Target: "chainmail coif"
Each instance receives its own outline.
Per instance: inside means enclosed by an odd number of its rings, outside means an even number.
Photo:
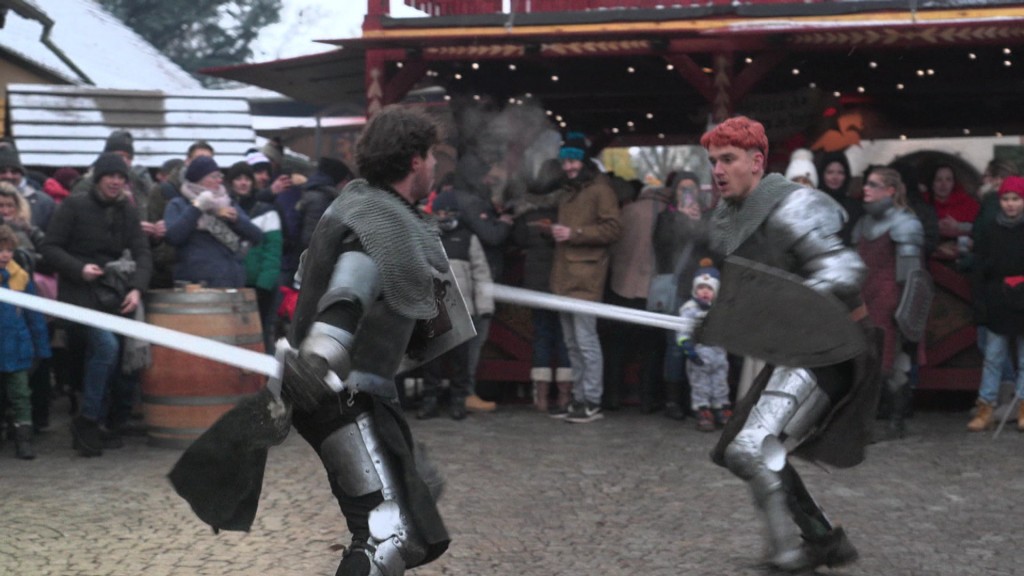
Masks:
[[[750,194],[741,202],[721,202],[712,214],[711,249],[725,255],[731,254],[757,229],[780,202],[792,192],[803,187],[777,174],[770,174],[765,176]]]
[[[336,200],[343,224],[357,234],[364,249],[377,265],[381,276],[382,294],[387,304],[398,313],[408,318],[427,320],[437,315],[433,284],[434,273],[448,272],[449,264],[441,243],[438,228],[418,216],[396,195],[372,186],[363,179],[351,181]]]

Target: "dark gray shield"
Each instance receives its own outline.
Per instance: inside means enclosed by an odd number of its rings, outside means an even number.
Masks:
[[[825,366],[848,360],[862,353],[867,345],[862,330],[850,319],[848,310],[838,299],[819,293],[803,284],[803,279],[793,274],[736,256],[729,256],[723,266],[720,291],[703,324],[699,338],[705,344],[720,346],[735,354],[756,357],[775,365],[809,367]]]
[[[476,332],[473,322],[455,276],[450,269],[434,281],[434,289],[438,315],[431,320],[419,321],[407,347],[406,354],[397,373],[407,372],[427,362],[475,336]]]
[[[904,284],[900,302],[895,313],[895,320],[902,334],[911,342],[919,342],[924,337],[934,293],[934,288],[930,274],[923,269],[917,269],[910,272]]]

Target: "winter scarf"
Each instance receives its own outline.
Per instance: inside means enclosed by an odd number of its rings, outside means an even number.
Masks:
[[[231,197],[223,186],[219,186],[217,190],[209,190],[195,183],[184,181],[181,187],[181,194],[195,205],[198,198],[198,207],[202,212],[197,225],[198,230],[206,231],[234,253],[240,253],[243,249],[243,244],[239,236],[222,220],[215,215],[221,208],[231,207]]]

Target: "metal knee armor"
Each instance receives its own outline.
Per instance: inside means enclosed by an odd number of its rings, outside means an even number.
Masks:
[[[320,448],[321,459],[333,480],[346,495],[356,497],[380,492],[384,500],[368,514],[370,536],[363,550],[353,551],[365,553],[369,561],[370,570],[367,576],[402,576],[407,566],[416,565],[426,556],[426,548],[415,531],[409,517],[405,503],[400,500],[399,479],[390,455],[377,437],[373,424],[373,416],[368,412],[357,417],[355,422],[339,429],[326,438]]]
[[[726,465],[738,476],[749,481],[762,466],[776,472],[785,467],[787,452],[805,439],[830,407],[831,401],[827,395],[817,384],[816,378],[810,370],[802,368],[777,367],[773,372],[766,387],[743,427],[725,451]]]

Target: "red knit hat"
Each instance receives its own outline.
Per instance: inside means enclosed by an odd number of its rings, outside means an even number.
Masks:
[[[1001,197],[1003,194],[1014,193],[1024,198],[1024,177],[1018,176],[1007,176],[1003,181],[999,188],[998,193]]]

